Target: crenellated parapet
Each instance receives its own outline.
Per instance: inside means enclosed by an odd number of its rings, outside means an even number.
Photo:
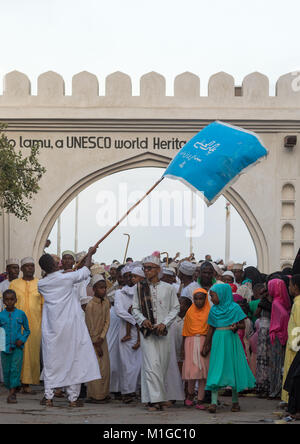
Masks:
[[[37,95],[31,95],[31,82],[25,74],[14,70],[4,77],[4,84],[3,93],[0,97],[0,119],[7,118],[45,118],[60,117],[76,118],[76,110],[85,108],[86,118],[122,118],[124,114],[124,108],[128,108],[127,118],[206,118],[251,119],[251,110],[255,110],[257,119],[272,119],[276,120],[289,119],[296,120],[300,118],[300,71],[287,74],[280,77],[276,84],[276,92],[274,96],[269,95],[269,78],[258,72],[247,75],[240,86],[236,85],[233,77],[225,72],[221,72],[211,76],[208,83],[208,96],[200,95],[200,79],[197,75],[187,72],[178,75],[174,80],[174,93],[171,97],[166,95],[166,79],[155,71],[144,75],[140,79],[140,92],[138,96],[132,94],[132,82],[129,76],[121,72],[115,72],[100,80],[105,82],[105,95],[99,95],[99,82],[97,76],[85,71],[78,73],[72,77],[72,95],[65,95],[65,83],[63,77],[56,73],[51,71],[41,74],[37,80]]]

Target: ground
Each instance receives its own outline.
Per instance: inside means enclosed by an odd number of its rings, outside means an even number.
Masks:
[[[194,407],[190,408],[184,407],[182,401],[164,412],[147,412],[143,404],[137,403],[126,405],[119,401],[113,401],[104,405],[85,404],[83,408],[69,408],[67,398],[54,398],[54,408],[41,406],[40,401],[44,395],[42,386],[34,386],[35,394],[17,394],[18,404],[6,404],[7,391],[1,384],[0,389],[0,424],[102,424],[106,425],[115,424],[208,424],[226,423],[239,424],[287,423],[279,417],[285,413],[278,407],[279,401],[271,401],[250,396],[240,398],[241,412],[235,413],[230,412],[231,398],[225,397],[220,397],[221,404],[217,414],[211,414],[206,411],[198,411]],[[291,422],[294,424],[299,422]]]

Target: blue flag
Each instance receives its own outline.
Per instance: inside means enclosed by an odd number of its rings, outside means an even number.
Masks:
[[[227,186],[232,185],[242,171],[258,162],[260,158],[266,156],[268,152],[256,134],[252,132],[219,121],[215,121],[206,127],[184,145],[168,166],[163,176],[180,180],[193,189],[202,192],[207,205],[211,205],[219,196]]]

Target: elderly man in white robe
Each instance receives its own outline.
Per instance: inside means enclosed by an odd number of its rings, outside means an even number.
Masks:
[[[136,321],[130,312],[133,302],[133,284],[131,278],[132,265],[128,264],[123,267],[121,271],[126,285],[120,290],[116,290],[114,305],[116,315],[121,319],[119,334],[119,346],[121,362],[121,391],[123,402],[128,403],[132,402],[136,397],[136,393],[140,386],[140,376],[142,356],[141,355],[141,348],[136,349],[137,337]],[[131,323],[131,332],[130,337],[127,337],[126,323]]]
[[[91,247],[87,256],[83,268],[73,272],[61,273],[51,255],[46,254],[41,257],[39,263],[42,269],[46,272],[46,276],[38,282],[38,288],[44,299],[42,323],[42,345],[44,365],[44,380],[45,394],[41,404],[49,407],[53,406],[54,388],[65,387],[67,392],[70,407],[80,407],[84,404],[78,400],[81,384],[87,382],[101,378],[98,362],[89,333],[82,315],[82,311],[75,286],[89,277],[92,255],[96,252],[96,248]]]
[[[168,334],[168,329],[178,314],[180,307],[175,288],[171,285],[165,282],[160,281],[159,276],[161,272],[161,266],[159,258],[154,256],[150,256],[143,259],[143,268],[147,281],[140,282],[134,288],[134,292],[132,313],[134,317],[141,329],[142,364],[141,379],[141,386],[142,402],[148,404],[148,410],[152,411],[165,410],[164,404],[168,401],[165,382],[170,358],[170,338]]]

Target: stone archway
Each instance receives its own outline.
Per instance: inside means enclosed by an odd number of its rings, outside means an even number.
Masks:
[[[157,167],[166,168],[172,158],[152,153],[145,153],[130,158],[124,161],[114,163],[106,167],[97,170],[83,178],[67,190],[47,212],[43,219],[36,236],[35,240],[33,253],[35,257],[39,257],[42,253],[45,242],[52,228],[58,217],[66,206],[82,191],[94,182],[111,174],[131,169],[145,167]],[[257,256],[258,268],[262,270],[268,268],[269,264],[268,246],[264,234],[255,217],[249,207],[239,194],[231,186],[223,195],[235,208],[248,228],[254,244]]]

